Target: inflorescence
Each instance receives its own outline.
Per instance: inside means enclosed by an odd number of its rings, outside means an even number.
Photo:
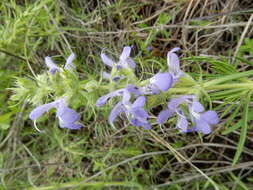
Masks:
[[[171,117],[177,117],[176,128],[184,133],[197,131],[208,135],[212,130],[211,126],[219,123],[219,118],[216,112],[211,110],[205,111],[204,106],[200,103],[196,94],[170,95],[166,108],[159,113],[156,119],[156,121],[151,124],[150,120],[152,120],[149,114],[150,110],[146,105],[147,99],[151,96],[156,96],[164,94],[176,85],[186,74],[180,68],[180,63],[179,58],[176,53],[181,48],[175,48],[167,53],[168,72],[159,72],[147,80],[139,81],[135,74],[136,62],[130,57],[131,47],[127,46],[123,48],[123,50],[118,61],[114,61],[105,54],[101,53],[102,62],[110,69],[110,73],[106,72],[103,72],[103,78],[110,82],[107,89],[109,92],[97,99],[96,104],[97,108],[103,106],[111,99],[117,97],[117,101],[114,105],[108,119],[110,125],[114,126],[114,122],[119,115],[124,114],[131,125],[144,128],[145,129],[151,129],[152,125],[163,124]],[[30,113],[29,118],[34,121],[46,112],[53,108],[56,108],[56,115],[59,120],[60,128],[79,129],[84,126],[79,122],[80,116],[76,111],[68,107],[68,101],[70,97],[63,96],[50,103],[41,105],[37,107]],[[57,71],[60,75],[63,70],[67,70],[71,72],[75,71],[75,65],[72,63],[76,55],[72,53],[68,58],[63,69],[57,66],[50,57],[45,57],[45,62],[49,70],[50,75],[54,77]]]

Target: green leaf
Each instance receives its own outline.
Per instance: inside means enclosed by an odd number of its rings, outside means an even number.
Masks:
[[[231,127],[230,127],[222,132],[222,135],[226,135],[242,127],[243,125],[243,119],[240,120],[235,124]],[[238,114],[238,112],[241,110],[239,109],[240,107],[239,105],[236,109],[236,110],[233,111],[232,115],[231,115],[226,123],[227,128],[230,124],[231,125],[232,122]],[[253,119],[253,110],[251,110],[248,114],[248,121],[252,121]]]
[[[7,113],[5,114],[0,116],[0,128],[1,130],[5,130],[9,128],[10,126],[10,117],[12,116],[13,112],[9,112],[11,113]]]
[[[248,118],[249,106],[252,93],[253,92],[249,92],[245,101],[244,105],[245,105],[242,118],[243,122],[243,124],[241,129],[241,133],[238,145],[237,146],[237,150],[234,157],[233,161],[233,165],[235,165],[238,161],[240,158],[241,154],[243,150],[244,144],[246,139],[248,126]]]
[[[242,57],[236,57],[236,59],[251,66],[253,66],[253,62],[246,59]]]
[[[227,75],[223,77],[221,77],[217,79],[215,79],[205,83],[204,86],[205,87],[213,85],[215,85],[227,82],[227,81],[236,80],[246,77],[251,76],[253,76],[253,70],[249,70],[249,71],[242,72],[233,74]]]

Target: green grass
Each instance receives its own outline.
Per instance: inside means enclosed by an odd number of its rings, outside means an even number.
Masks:
[[[225,190],[249,190],[253,188],[251,168],[253,164],[252,138],[252,92],[253,88],[252,75],[253,56],[252,51],[252,25],[250,25],[242,45],[239,49],[234,62],[233,58],[236,48],[253,8],[249,1],[234,0],[232,4],[213,1],[204,6],[204,1],[189,2],[185,0],[168,2],[164,1],[132,1],[55,0],[43,0],[39,1],[27,0],[1,0],[0,8],[0,118],[0,190],[21,189],[37,190],[58,189],[125,189],[208,190],[216,189]],[[174,47],[181,46],[182,68],[193,80],[189,78],[160,97],[149,97],[148,106],[158,105],[172,93],[198,93],[206,107],[217,111],[221,117],[221,122],[215,128],[211,135],[203,136],[196,134],[181,134],[175,128],[175,119],[170,119],[166,125],[154,127],[152,132],[131,126],[123,119],[116,124],[114,129],[108,125],[107,118],[111,108],[109,105],[99,109],[94,106],[96,99],[107,91],[108,86],[100,80],[100,73],[104,68],[99,56],[102,50],[116,58],[124,45],[133,45],[133,56],[138,65],[137,75],[143,79],[158,71],[167,69],[166,62],[166,52]],[[70,105],[81,113],[84,128],[78,131],[71,131],[59,128],[53,112],[41,118],[37,124],[42,133],[37,132],[32,122],[27,117],[36,104],[48,102],[53,91],[57,94],[66,93],[72,97]],[[44,62],[44,56],[53,56],[57,63],[62,64],[72,50],[77,56],[76,63],[79,79],[69,73],[63,73],[69,80],[54,79],[50,82],[43,73],[46,69]],[[229,14],[224,17],[215,15],[227,9],[235,11],[239,6],[242,11],[236,14]],[[217,25],[218,29],[207,29],[207,25]],[[234,27],[220,27],[232,23]],[[150,46],[154,47],[151,52],[146,49]],[[185,25],[179,25],[185,17]],[[202,16],[211,16],[206,21]],[[94,88],[98,90],[94,93],[90,93]],[[243,27],[237,23],[246,23]],[[102,84],[104,88],[95,88]]]

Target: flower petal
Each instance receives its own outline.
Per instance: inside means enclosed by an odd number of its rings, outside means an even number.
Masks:
[[[188,130],[188,122],[186,118],[186,116],[185,118],[183,114],[181,117],[180,115],[177,121],[176,128],[180,129],[181,132],[187,132]]]
[[[141,96],[137,98],[132,105],[132,108],[141,107],[143,107],[145,104],[146,98],[143,96]]]
[[[174,111],[176,111],[178,109],[179,105],[183,103],[187,100],[187,96],[179,96],[181,97],[171,99],[168,103],[168,108]]]
[[[174,114],[174,112],[168,109],[164,109],[166,110],[161,111],[158,116],[157,118],[157,122],[158,124],[162,124],[166,122],[168,119],[169,118]]]
[[[110,79],[111,77],[111,75],[109,73],[105,72],[103,72],[102,75],[103,78],[106,79]]]
[[[118,71],[122,69],[122,65],[119,63],[115,65],[117,70]]]
[[[135,69],[136,65],[135,61],[131,58],[130,57],[126,59],[126,61],[128,64],[130,68]]]
[[[204,120],[202,119],[197,119],[199,120],[195,120],[196,124],[196,126],[192,128],[195,128],[196,127],[197,131],[204,133],[202,134],[207,134],[211,133],[211,128],[208,123]]]
[[[53,74],[58,70],[60,70],[60,68],[55,64],[51,58],[52,57],[46,56],[45,59],[46,66],[48,67],[50,72]]]
[[[54,75],[54,74],[57,73],[55,72],[60,70],[57,68],[52,68],[48,70],[50,71],[49,72]]]
[[[201,115],[201,119],[205,120],[206,122],[213,125],[218,124],[220,119],[219,120],[218,114],[214,111],[210,110],[210,111],[205,112],[202,114]]]
[[[51,103],[45,104],[37,107],[33,110],[32,111],[29,115],[29,117],[31,120],[35,120],[45,113],[46,112],[47,112],[51,109],[55,107],[56,107],[57,102],[53,102]]]
[[[75,123],[64,123],[64,122],[60,120],[59,124],[61,128],[66,128],[74,130],[77,130],[83,127],[83,125]]]
[[[131,113],[133,116],[133,117],[138,119],[139,120],[144,122],[145,121],[146,121],[149,116],[147,112],[142,108],[132,108]]]
[[[139,127],[143,127],[144,129],[149,130],[151,129],[151,125],[147,122],[142,122],[135,118],[134,118],[130,120],[130,123],[135,126]]]
[[[197,101],[193,101],[192,106],[193,111],[199,113],[199,112],[203,112],[204,110],[204,109],[203,105],[199,102]]]
[[[141,125],[144,129],[149,130],[151,130],[152,127],[151,126],[149,123],[142,123]]]
[[[169,68],[169,72],[172,73],[174,74],[172,75],[178,75],[180,72],[180,64],[178,56],[174,52],[178,51],[181,48],[176,48],[172,49],[172,50],[168,52],[167,57],[167,63]]]
[[[74,53],[71,53],[69,57],[67,58],[66,63],[64,68],[70,71],[76,68],[76,66],[72,63],[75,58],[76,57]]]
[[[141,93],[139,89],[137,89],[139,88],[134,85],[130,84],[128,84],[125,89],[129,92],[135,94],[133,95],[137,96],[141,95]]]
[[[173,53],[174,53],[182,49],[178,47],[174,48],[168,52]]]
[[[106,54],[102,53],[101,54],[101,58],[103,63],[108,66],[110,67],[114,67],[112,66],[116,63],[110,59]]]
[[[130,55],[131,51],[131,47],[129,46],[125,46],[123,49],[123,50],[120,56],[120,60],[122,61],[126,61],[126,60]]]
[[[61,122],[62,121],[64,123],[74,123],[80,119],[80,115],[74,110],[61,103],[60,103],[58,107],[57,108],[57,116]]]
[[[98,107],[103,106],[106,102],[107,104],[107,101],[111,98],[117,96],[122,95],[124,94],[120,94],[124,91],[122,90],[118,90],[113,92],[112,92],[101,97],[96,101],[96,106]]]
[[[170,73],[157,73],[157,74],[153,76],[150,80],[151,83],[155,85],[161,90],[163,91],[167,91],[172,85],[173,81],[173,79]]]
[[[106,101],[110,100],[108,99],[112,97],[111,96],[107,94],[108,95],[105,95],[99,98],[96,102],[96,106],[98,107],[102,106],[108,102]]]
[[[115,82],[117,82],[122,78],[119,76],[115,76],[111,79]]]
[[[159,88],[155,85],[153,84],[149,84],[143,87],[140,87],[140,90],[141,94],[147,95],[154,94],[159,94],[160,92]]]
[[[108,120],[111,125],[113,125],[113,123],[116,118],[120,113],[125,112],[125,109],[121,102],[118,102],[111,111],[110,115],[109,116]]]
[[[124,90],[122,99],[122,103],[127,105],[131,102],[129,102],[131,98],[131,94],[126,90]]]

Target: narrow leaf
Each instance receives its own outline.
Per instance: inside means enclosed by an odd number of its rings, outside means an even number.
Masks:
[[[241,133],[238,145],[237,146],[237,150],[234,157],[233,161],[233,165],[235,165],[238,161],[239,160],[244,147],[245,142],[247,134],[248,124],[248,119],[249,105],[252,92],[249,92],[245,101],[245,105],[242,118],[243,124],[241,129]]]

